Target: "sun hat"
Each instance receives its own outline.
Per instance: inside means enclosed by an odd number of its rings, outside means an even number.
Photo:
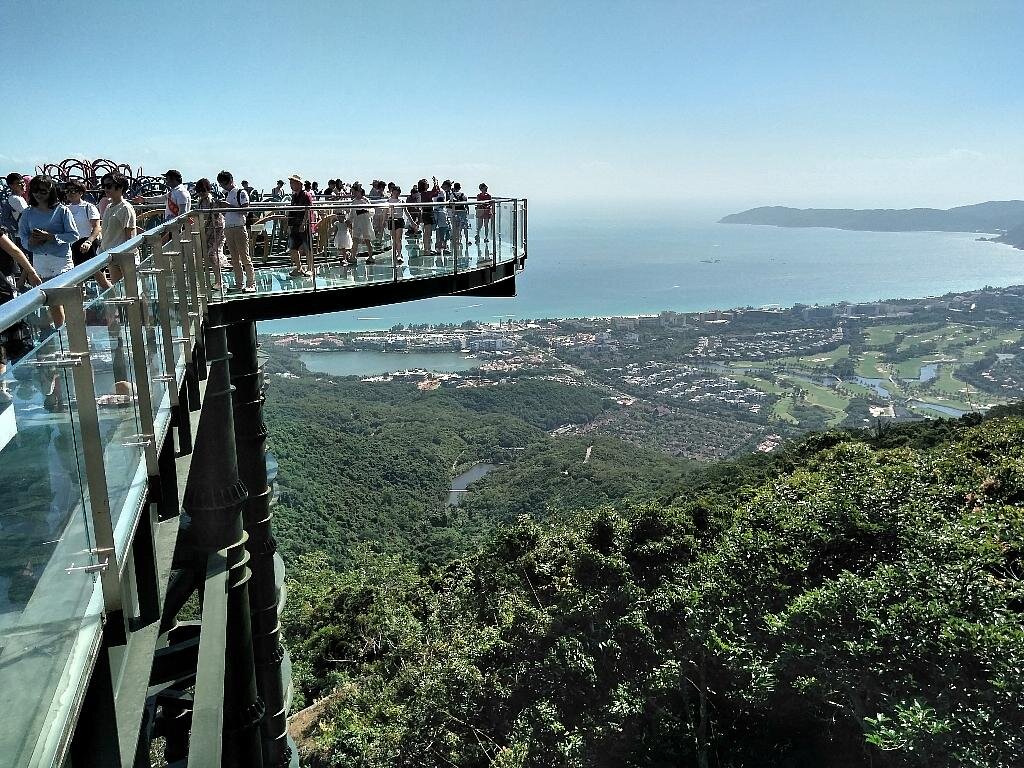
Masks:
[[[301,183],[305,182],[304,181],[300,174],[296,173],[288,177],[288,181],[295,181]]]

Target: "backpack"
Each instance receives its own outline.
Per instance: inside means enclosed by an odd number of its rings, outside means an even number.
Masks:
[[[0,344],[5,348],[8,358],[13,362],[23,356],[35,346],[31,328],[27,322],[23,319],[0,332]],[[5,275],[0,275],[0,304],[4,304],[18,295],[11,278]]]
[[[247,211],[244,216],[244,222],[246,227],[252,227],[255,223],[257,219],[256,213],[251,211]],[[235,191],[235,206],[241,208],[240,199],[241,192],[245,192],[244,188],[236,187],[231,191]],[[247,194],[250,204],[252,201],[252,197]]]
[[[9,194],[0,205],[0,227],[11,234],[12,240],[18,232],[18,223],[14,215],[13,207],[9,204]]]

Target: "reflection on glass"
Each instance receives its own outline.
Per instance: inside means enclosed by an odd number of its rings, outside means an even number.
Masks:
[[[0,688],[4,693],[5,716],[0,719],[0,753],[9,764],[26,765],[32,753],[51,754],[56,744],[39,744],[25,734],[45,734],[44,723],[66,716],[74,698],[68,692],[79,683],[87,648],[100,626],[97,576],[81,568],[95,563],[94,546],[82,472],[80,430],[74,410],[74,393],[70,373],[64,362],[61,335],[53,334],[3,375],[0,411],[0,487],[5,502],[0,509]]]
[[[86,306],[86,322],[100,430],[100,438],[103,446],[109,504],[114,527],[130,494],[141,492],[140,479],[135,471],[143,460],[143,431],[138,409],[136,377],[131,354],[125,305],[120,301],[123,286],[119,283]]]

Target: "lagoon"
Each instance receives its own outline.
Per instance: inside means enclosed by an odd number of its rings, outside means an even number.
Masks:
[[[300,353],[300,359],[311,372],[341,376],[371,376],[413,369],[423,369],[437,373],[448,373],[469,371],[479,367],[481,360],[456,352],[393,352],[357,351],[348,352],[340,351],[308,352]]]
[[[452,487],[446,503],[449,507],[459,505],[462,496],[470,485],[479,480],[491,471],[496,468],[496,465],[482,463],[474,466],[456,477],[452,479]]]

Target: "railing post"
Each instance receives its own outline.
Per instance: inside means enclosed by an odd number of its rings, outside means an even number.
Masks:
[[[208,317],[208,303],[211,297],[209,274],[210,265],[207,264],[207,254],[209,247],[206,234],[207,218],[210,214],[204,211],[194,211],[196,224],[193,235],[198,241],[196,253],[196,273],[198,285],[199,310],[201,314],[200,324]]]
[[[522,202],[523,208],[523,236],[522,240],[523,252],[520,267],[524,266],[524,262],[528,257],[528,200],[524,198]]]
[[[91,552],[103,566],[100,570],[105,613],[112,619],[108,627],[110,643],[123,644],[127,638],[122,609],[123,604],[118,557],[115,547],[99,420],[81,286],[71,286],[47,291],[46,299],[49,306],[63,306],[69,354],[78,361],[72,366],[76,397],[86,482],[89,490],[89,502],[94,531],[95,546]]]
[[[496,268],[498,261],[499,235],[500,229],[501,201],[491,203],[492,207],[490,223],[491,223],[491,237],[492,259],[492,267]]]
[[[518,245],[518,215],[519,199],[513,199],[512,218],[512,235],[513,257],[514,261],[517,261],[519,256]]]
[[[393,204],[389,204],[388,218],[384,228],[389,236],[389,238],[392,242],[392,257],[394,273],[394,282],[398,283],[399,277],[399,271],[398,258],[403,242],[399,240],[397,252],[395,248],[394,237],[394,216],[395,210]],[[382,231],[382,241],[384,234]]]

